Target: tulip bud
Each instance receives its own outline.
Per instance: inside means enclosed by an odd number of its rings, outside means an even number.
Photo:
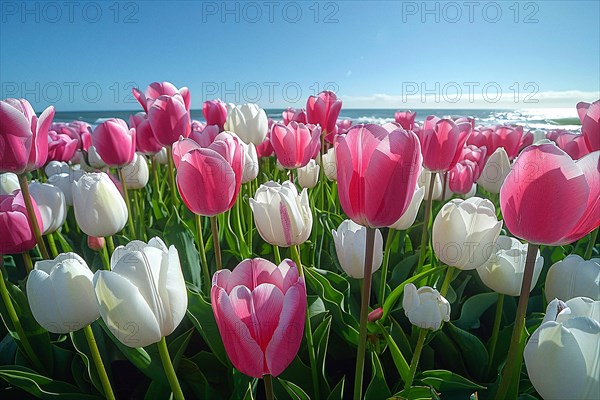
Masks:
[[[240,142],[244,148],[245,161],[244,166],[244,170],[242,178],[242,183],[246,183],[251,181],[255,179],[258,175],[259,171],[259,167],[258,158],[255,145],[252,143],[247,144]]]
[[[244,104],[240,106],[229,105],[227,118],[224,127],[225,131],[231,131],[240,137],[243,142],[258,145],[262,143],[266,136],[268,131],[268,120],[265,111],[256,104]]]
[[[383,315],[383,309],[380,307],[377,308],[369,313],[367,318],[369,322],[375,322],[381,319]]]
[[[106,165],[106,164],[100,156],[97,151],[95,146],[90,146],[87,151],[88,153],[88,162],[89,166],[93,169],[102,169],[107,166]]]
[[[132,162],[135,154],[135,140],[134,129],[130,130],[127,124],[124,120],[116,118],[111,118],[98,125],[94,130],[92,137],[92,142],[99,155],[106,164],[112,167],[121,167]]]
[[[356,279],[360,279],[364,278],[364,270],[366,246],[366,227],[357,224],[351,220],[345,220],[340,225],[337,231],[332,230],[337,256],[342,269],[350,276]],[[383,239],[380,230],[376,229],[373,253],[372,273],[376,272],[381,266],[383,258]]]
[[[163,147],[157,154],[156,152],[156,159],[159,164],[166,165],[168,164],[168,160],[167,149]]]
[[[502,186],[507,176],[511,169],[511,165],[507,154],[504,148],[500,147],[489,157],[477,182],[481,186],[488,191],[492,193],[499,193]]]
[[[424,329],[429,329],[434,331],[440,328],[443,321],[447,323],[450,319],[450,314],[451,308],[449,303],[437,290],[427,286],[422,287],[417,290],[415,284],[409,283],[404,288],[403,307],[406,315],[412,324]]]
[[[309,189],[313,188],[317,185],[319,178],[319,171],[320,167],[313,158],[311,159],[307,165],[303,167],[297,169],[298,178],[298,182],[301,187]]]
[[[83,259],[75,253],[66,253],[58,255],[54,260],[45,260],[36,262],[34,269],[28,276],[26,288],[30,307],[33,315],[37,322],[49,332],[62,334],[76,331],[90,324],[100,316],[93,290],[92,280],[93,274]]]
[[[17,175],[13,173],[8,172],[0,174],[0,195],[7,195],[20,188],[20,186]]]
[[[412,226],[416,219],[419,209],[424,197],[425,193],[425,187],[418,187],[414,194],[409,206],[402,216],[392,225],[388,227],[396,230],[405,230]]]
[[[22,253],[33,249],[37,243],[31,227],[23,196],[21,190],[17,190],[12,193],[5,195],[0,195],[0,232],[3,232],[0,236],[0,255]],[[33,208],[36,215],[36,219],[41,226],[42,223],[40,212],[34,199],[32,199]],[[40,226],[41,230],[44,227]]]
[[[420,174],[417,182],[417,186],[425,188],[424,199],[428,200],[430,197],[430,184],[431,176],[432,172],[426,169],[423,169]],[[441,200],[442,192],[443,187],[442,184],[441,174],[436,174],[433,189],[433,200]]]
[[[322,157],[322,165],[324,169],[324,172],[327,178],[331,181],[337,181],[337,169],[335,153],[335,148],[331,147]]]
[[[69,172],[65,173],[60,173],[52,175],[48,178],[47,183],[57,187],[63,192],[65,199],[66,204],[71,206],[73,205],[72,190],[72,183],[76,181],[81,178],[84,174],[82,170],[69,169]]]
[[[545,294],[548,301],[557,298],[565,300],[569,300],[575,297],[587,297],[597,301],[600,301],[600,258],[595,258],[590,260],[586,260],[575,254],[571,254],[562,260],[555,263],[551,266],[546,277]]]
[[[37,204],[42,218],[43,226],[43,235],[51,233],[59,229],[65,222],[67,214],[66,202],[65,197],[61,189],[51,184],[35,182],[30,182],[29,187],[30,195],[33,197]]]
[[[123,167],[123,174],[126,184],[129,189],[141,189],[145,187],[148,182],[149,178],[149,171],[146,159],[142,154],[136,153],[133,162]]]
[[[88,236],[87,239],[87,244],[89,248],[95,251],[100,251],[104,248],[105,244],[105,239],[102,237]]]

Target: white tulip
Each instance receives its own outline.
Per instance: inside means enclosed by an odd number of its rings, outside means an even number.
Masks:
[[[527,253],[527,244],[523,244],[515,238],[500,235],[496,243],[496,247],[490,258],[481,267],[477,268],[477,273],[485,285],[497,293],[513,296],[519,296],[522,284]],[[543,266],[544,259],[540,255],[538,250],[534,267],[534,271],[530,291],[535,287]]]
[[[313,219],[306,188],[299,194],[294,184],[288,180],[281,184],[270,181],[259,187],[254,197],[249,200],[253,212],[255,224],[260,235],[265,241],[273,245],[288,247],[300,244],[306,241],[310,235],[312,227]]]
[[[68,173],[59,173],[52,175],[48,178],[47,183],[57,187],[64,193],[65,199],[67,205],[73,205],[72,188],[72,184],[83,176],[84,172],[80,170],[70,169]]]
[[[95,146],[91,145],[88,149],[88,163],[90,167],[97,169],[101,169],[105,167],[106,167],[106,165],[100,156],[97,152]]]
[[[435,330],[439,329],[443,321],[446,322],[450,320],[450,313],[451,309],[450,304],[437,290],[427,286],[422,287],[417,290],[415,284],[409,283],[404,288],[403,306],[405,314],[413,325],[426,329]]]
[[[555,299],[550,302],[546,310],[546,315],[541,325],[533,333],[525,347],[524,354],[525,363],[529,378],[534,387],[541,397],[546,400],[596,400],[600,398],[600,302],[584,297],[576,297],[565,302]]]
[[[253,143],[247,144],[240,140],[240,142],[244,149],[245,158],[244,167],[244,171],[242,177],[242,183],[246,183],[251,181],[255,179],[258,175],[259,171],[259,165],[258,158],[255,145]]]
[[[364,279],[364,270],[366,246],[366,228],[350,220],[345,220],[340,225],[337,230],[332,230],[337,256],[342,269],[351,277],[357,279]],[[372,265],[372,273],[376,272],[382,265],[383,255],[383,239],[380,230],[376,228]]]
[[[548,301],[555,298],[566,300],[576,297],[587,297],[600,302],[600,258],[596,258],[589,260],[585,260],[578,255],[572,254],[552,265],[549,270],[546,278],[545,287],[545,294]]]
[[[335,148],[331,147],[322,157],[322,165],[324,169],[324,172],[327,178],[331,181],[337,181],[337,167],[335,155]]]
[[[78,330],[90,324],[100,316],[92,284],[93,274],[83,259],[75,253],[64,253],[52,260],[45,260],[36,262],[35,266],[27,278],[26,290],[30,308],[35,319],[43,328],[50,332],[63,334]]]
[[[313,158],[311,159],[307,165],[303,167],[297,168],[298,180],[299,185],[304,188],[308,189],[313,188],[317,185],[319,179],[319,175],[320,167]]]
[[[6,195],[10,194],[15,190],[20,188],[20,186],[17,175],[13,173],[8,172],[0,174],[0,195]]]
[[[66,162],[56,161],[51,161],[45,166],[44,171],[47,177],[51,177],[53,175],[61,173],[69,173],[71,168],[70,167]]]
[[[29,190],[31,195],[37,204],[42,218],[43,234],[51,233],[57,230],[64,224],[67,215],[66,200],[64,195],[61,189],[51,184],[45,183],[34,182],[29,183]]]
[[[415,221],[421,204],[424,198],[425,192],[425,187],[417,187],[412,199],[408,207],[404,213],[393,225],[389,226],[389,228],[397,230],[405,230],[412,226]]]
[[[160,238],[156,237],[147,242],[133,241],[116,249],[111,258],[111,271],[98,270],[93,279],[93,283],[98,305],[102,318],[110,330],[119,341],[128,347],[143,347],[157,342],[174,331],[185,316],[187,305],[187,293],[177,250],[174,246],[167,247]]]
[[[259,146],[264,140],[268,131],[268,119],[265,111],[256,104],[244,104],[240,106],[235,106],[230,104],[228,107],[228,112],[226,121],[224,127],[225,130],[234,132],[246,143],[252,143]]]
[[[155,158],[159,164],[166,165],[168,164],[168,160],[167,149],[163,147],[158,153],[156,153]]]
[[[512,168],[507,154],[504,148],[500,147],[488,158],[477,183],[491,193],[499,193],[506,177]]]
[[[133,162],[123,167],[123,175],[128,189],[141,189],[145,187],[148,182],[149,178],[149,171],[147,163],[145,156],[139,153],[136,153]]]
[[[127,222],[128,213],[126,205],[122,196],[118,189],[105,172],[99,173],[88,173],[72,184],[72,189],[74,212],[77,223],[84,233],[90,236],[102,237],[111,236],[122,230]]]
[[[430,188],[431,172],[426,169],[422,169],[418,179],[417,184],[420,187],[425,187],[424,199],[428,200],[430,196],[429,195]],[[433,200],[441,200],[442,192],[442,182],[440,173],[436,173],[433,189]]]
[[[497,219],[494,205],[491,201],[477,197],[473,197],[466,200],[456,199],[450,201],[444,205],[434,220],[432,231],[432,239],[434,252],[442,263],[464,270],[472,270],[484,264],[495,250],[496,242],[500,233],[503,223]]]

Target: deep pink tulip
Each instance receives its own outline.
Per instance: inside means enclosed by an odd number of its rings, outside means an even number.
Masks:
[[[222,131],[227,117],[227,104],[219,99],[209,100],[204,102],[202,110],[205,119],[208,125],[217,125],[220,131]]]
[[[346,119],[342,120],[338,120],[336,123],[337,129],[337,133],[339,134],[343,134],[347,132],[350,128],[352,125],[352,120]]]
[[[208,125],[200,130],[196,130],[191,132],[189,138],[193,140],[198,143],[202,147],[208,147],[214,140],[219,134],[221,130],[220,130],[219,126],[215,125]]]
[[[581,131],[585,138],[585,141],[590,152],[600,150],[600,99],[592,103],[592,104],[581,102],[577,104],[577,109],[582,125]]]
[[[565,133],[572,133],[564,129],[555,129],[547,132],[546,133],[546,139],[556,142],[556,139],[561,135]]]
[[[67,123],[63,122],[53,122],[49,129],[49,133],[53,131],[57,134],[68,136],[69,138],[78,142],[77,148],[81,150],[81,135],[78,130],[78,128]]]
[[[104,248],[105,244],[105,239],[104,237],[100,237],[88,236],[87,239],[87,244],[89,248],[96,251],[100,251]]]
[[[44,110],[38,119],[28,100],[10,98],[0,102],[0,172],[11,172],[19,174],[32,171],[41,167],[46,163],[48,152],[48,131],[54,115],[54,107],[50,106]]]
[[[172,150],[173,161],[175,168],[178,168],[182,158],[186,154],[192,150],[196,149],[200,149],[204,146],[199,145],[196,141],[190,138],[185,138],[181,137],[177,142],[173,143]]]
[[[192,120],[191,123],[191,130],[194,131],[201,131],[208,125],[204,122],[201,122],[196,120]]]
[[[389,132],[379,124],[362,124],[353,126],[345,135],[338,135],[334,141],[337,169],[338,193],[343,210],[353,221],[361,225],[373,228],[389,226],[396,222],[410,205],[421,169],[422,158],[418,137],[412,132],[399,129]]]
[[[471,129],[474,130],[475,128],[475,119],[472,117],[460,117],[456,118],[453,118],[453,120],[456,124],[463,123],[468,123],[471,125]]]
[[[199,215],[214,216],[231,208],[235,202],[239,193],[244,168],[245,158],[244,148],[237,137],[223,131],[217,136],[212,144],[206,148],[197,148],[191,149],[180,158],[176,179],[179,192],[184,202],[191,211]]]
[[[554,144],[529,145],[517,158],[500,191],[500,204],[506,227],[515,236],[535,244],[560,245],[571,243],[585,236],[600,224],[600,151],[593,152],[575,162],[569,155]]]
[[[471,124],[464,122],[457,124],[453,121],[449,119],[440,119],[434,116],[428,116],[423,127],[419,134],[423,157],[423,163],[424,167],[433,172],[442,172],[449,171],[460,159],[465,144],[471,132]]]
[[[477,164],[468,160],[463,160],[458,163],[448,172],[449,188],[453,193],[462,194],[468,194],[476,180],[475,176],[475,172],[478,168]]]
[[[463,148],[462,152],[459,163],[460,162],[468,161],[473,163],[473,168],[474,182],[479,178],[487,160],[487,150],[486,146],[479,148],[473,145],[468,145]]]
[[[257,157],[259,158],[271,156],[274,152],[270,139],[270,134],[269,134],[262,143],[257,146],[256,147]]]
[[[136,146],[135,140],[134,129],[130,129],[125,121],[121,119],[111,118],[98,125],[94,130],[92,136],[92,145],[94,145],[98,154],[105,163],[111,167],[122,167],[132,162],[134,158]]]
[[[22,253],[33,249],[36,245],[36,240],[31,229],[26,208],[22,194],[20,190],[14,190],[12,194],[4,195],[0,195],[0,232],[3,232],[0,236],[0,254],[11,254]],[[33,207],[37,220],[40,224],[41,231],[43,231],[41,224],[42,219],[37,205],[34,199],[32,198]]]
[[[148,112],[148,118],[156,140],[163,146],[169,147],[182,136],[188,137],[191,131],[191,126],[190,115],[182,99],[181,95],[176,94],[173,96],[159,96],[153,103]]]
[[[137,151],[147,155],[153,155],[161,151],[163,147],[156,140],[146,113],[144,112],[140,112],[129,117],[130,126],[135,129],[134,133],[135,137]]]
[[[174,85],[169,82],[152,82],[146,89],[144,94],[137,88],[132,89],[133,94],[143,108],[146,113],[148,113],[155,100],[164,95],[165,96],[172,97],[176,95],[180,95],[187,111],[190,112],[191,96],[188,88],[184,87],[177,89]]]
[[[396,112],[395,113],[395,122],[396,122],[401,125],[402,128],[406,130],[411,130],[414,128],[414,124],[416,115],[416,112],[408,111],[398,111]]]
[[[492,153],[499,147],[503,147],[507,153],[510,160],[514,159],[518,155],[523,134],[523,126],[498,126],[490,137],[491,139],[491,143],[488,142],[488,148]]]
[[[243,260],[232,272],[226,269],[218,271],[213,275],[211,294],[211,302],[213,311],[225,349],[233,365],[244,374],[256,378],[260,378],[267,373],[275,377],[284,371],[297,355],[303,336],[307,299],[304,279],[300,277],[296,266],[291,260],[285,259],[279,266],[260,258]]]
[[[315,96],[310,96],[307,101],[307,122],[313,124],[319,124],[324,134],[332,132],[336,127],[336,122],[340,112],[342,105],[341,99],[338,99],[335,93],[331,91],[324,91]]]
[[[48,137],[49,137],[47,162],[52,161],[62,161],[67,162],[72,159],[79,146],[79,141],[66,134],[58,133],[54,131],[49,131]],[[64,129],[60,130],[64,132]]]
[[[568,154],[572,159],[577,160],[590,153],[584,135],[568,132],[563,132],[556,136],[554,140],[558,146]]]
[[[519,152],[523,150],[525,148],[533,144],[534,138],[533,132],[530,129],[527,133],[523,134],[520,145],[519,146]]]
[[[307,117],[306,110],[301,108],[297,109],[289,107],[284,111],[282,112],[283,124],[286,125],[293,121],[300,123],[307,124]]]
[[[304,167],[308,163],[315,153],[319,151],[320,147],[320,143],[321,127],[315,127],[312,128],[304,124],[292,121],[288,125],[276,124],[272,127],[270,137],[271,144],[278,160],[283,167],[290,169]]]

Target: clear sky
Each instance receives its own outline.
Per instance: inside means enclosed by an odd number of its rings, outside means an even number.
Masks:
[[[325,88],[335,90],[348,108],[502,108],[571,107],[579,100],[592,101],[600,97],[600,1],[478,1],[432,2],[416,1],[190,1],[94,1],[4,1],[0,2],[0,67],[1,97],[26,97],[38,110],[52,103],[60,110],[128,110],[140,108],[130,95],[132,85],[144,88],[151,82],[166,80],[191,89],[193,108],[200,108],[203,100],[218,97],[230,102],[256,102],[265,108],[304,105],[307,97]]]

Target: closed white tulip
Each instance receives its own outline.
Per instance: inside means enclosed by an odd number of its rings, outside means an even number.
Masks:
[[[497,219],[494,205],[491,201],[477,197],[473,197],[466,200],[456,199],[450,201],[444,205],[434,220],[432,231],[432,239],[434,252],[442,263],[464,270],[471,270],[481,266],[487,261],[495,250],[496,242],[499,236],[503,223]]]
[[[123,175],[128,189],[141,189],[145,187],[148,182],[149,178],[149,171],[146,159],[142,154],[136,153],[132,162],[129,164],[123,167]]]
[[[49,332],[63,334],[78,330],[90,324],[100,316],[92,284],[93,274],[83,259],[75,253],[64,253],[52,260],[38,261],[28,277],[26,287],[28,300],[33,316],[40,325]]]
[[[495,151],[488,159],[477,182],[481,186],[488,191],[492,193],[499,193],[503,183],[511,169],[511,165],[507,153],[503,147],[499,147]]]
[[[20,188],[20,186],[17,175],[13,173],[8,172],[0,174],[0,195],[4,195],[11,194],[15,190]]]
[[[89,166],[95,169],[101,169],[107,166],[98,153],[95,147],[93,145],[88,148],[88,162]]]
[[[529,378],[534,387],[544,400],[596,400],[600,398],[600,302],[584,297],[576,297],[565,302],[555,299],[548,304],[545,317],[542,323],[534,332],[525,346],[524,355],[525,363]]]
[[[228,112],[226,121],[224,127],[225,130],[234,132],[247,144],[252,143],[259,146],[264,140],[268,131],[268,119],[265,111],[256,104],[244,104],[240,106],[230,105],[228,107]]]
[[[421,328],[433,330],[438,330],[441,326],[442,322],[446,322],[450,320],[450,313],[451,309],[450,304],[437,290],[427,286],[422,287],[417,290],[415,284],[409,283],[404,288],[403,307],[406,315],[412,324]]]
[[[66,204],[71,206],[73,205],[72,188],[72,184],[83,176],[84,171],[80,170],[70,169],[68,173],[59,173],[49,176],[47,183],[57,187],[62,191],[65,197]]]
[[[319,179],[319,175],[320,167],[313,158],[311,159],[307,165],[303,167],[297,168],[298,180],[299,185],[304,188],[308,189],[313,188],[317,185]]]
[[[254,197],[249,200],[253,212],[255,224],[260,235],[265,241],[273,245],[288,247],[306,242],[311,232],[313,220],[306,188],[299,194],[294,184],[288,180],[281,184],[270,181],[259,187]]]
[[[425,187],[417,187],[412,199],[407,209],[404,213],[393,225],[389,226],[389,228],[397,230],[405,230],[412,226],[415,221],[421,204],[424,198],[425,192]]]
[[[61,173],[69,173],[71,168],[66,162],[58,161],[51,161],[45,166],[44,171],[47,177],[51,177],[53,175]]]
[[[589,260],[585,260],[578,255],[572,254],[552,265],[549,270],[546,278],[545,287],[545,294],[548,301],[555,298],[561,299],[565,301],[575,297],[587,297],[600,302],[600,258],[596,258]]]
[[[427,200],[429,199],[430,182],[431,178],[431,172],[426,169],[422,169],[418,179],[417,184],[420,187],[424,187],[425,190],[424,195],[424,199]],[[433,200],[441,200],[442,192],[443,187],[442,186],[441,174],[437,172],[435,179],[433,189]]]
[[[66,202],[65,197],[61,189],[53,185],[45,183],[34,182],[29,183],[29,190],[31,195],[37,204],[42,218],[43,234],[51,233],[57,230],[64,224],[67,214]]]
[[[156,158],[156,160],[159,164],[166,165],[168,164],[168,160],[167,149],[163,147],[155,156]]]
[[[242,183],[246,183],[251,181],[255,179],[258,175],[259,171],[259,165],[258,158],[255,145],[252,143],[246,144],[241,141],[240,142],[243,146],[245,155],[244,170],[242,177]]]
[[[111,236],[122,230],[127,221],[128,213],[127,207],[121,194],[113,182],[105,172],[100,173],[87,173],[78,180],[72,184],[72,189],[74,212],[77,223],[83,232],[90,236],[102,237]]]
[[[340,225],[337,230],[332,230],[337,256],[342,269],[351,277],[357,279],[364,279],[364,271],[366,244],[366,228],[358,224],[351,220],[345,220]],[[376,272],[382,265],[383,255],[383,239],[380,230],[376,228],[375,237],[375,242],[373,252],[372,273]]]
[[[147,242],[133,241],[116,249],[111,258],[111,271],[100,270],[94,275],[93,283],[98,305],[102,318],[110,330],[119,341],[128,347],[143,347],[157,342],[174,331],[180,323],[185,315],[187,307],[187,293],[177,250],[174,246],[167,247],[160,238],[156,237]]]
[[[337,181],[337,167],[335,155],[335,148],[331,147],[322,157],[322,165],[324,169],[324,172],[327,178],[331,181]]]
[[[508,236],[500,235],[496,243],[496,247],[490,258],[481,267],[477,268],[477,273],[485,285],[497,293],[513,296],[519,296],[523,278],[527,253],[527,244],[522,243],[516,239]],[[543,266],[544,259],[540,255],[538,250],[534,267],[534,271],[530,291],[535,287]]]

